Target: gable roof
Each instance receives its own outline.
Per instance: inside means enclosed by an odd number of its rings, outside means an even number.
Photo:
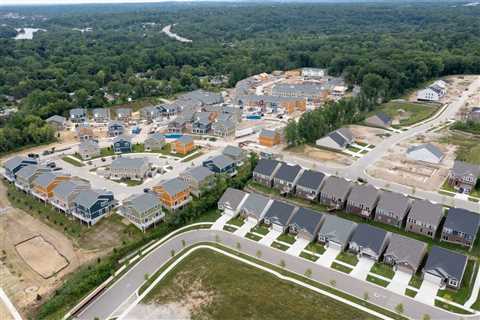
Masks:
[[[149,134],[145,140],[145,142],[160,142],[165,141],[165,139],[164,135],[158,132],[156,132],[152,134]]]
[[[184,171],[184,174],[190,175],[191,176],[196,180],[200,182],[204,180],[208,177],[214,175],[214,173],[207,168],[203,166],[195,166],[197,167],[190,168]]]
[[[413,203],[409,214],[409,218],[437,227],[439,224],[443,216],[443,207],[439,204],[435,204],[425,200],[416,199]]]
[[[277,133],[275,130],[262,129],[259,135],[260,137],[264,137],[268,138],[273,139],[276,137]]]
[[[293,216],[290,221],[288,225],[296,225],[299,229],[303,229],[307,231],[311,234],[314,235],[317,230],[318,225],[319,225],[323,218],[323,214],[306,208],[301,207]]]
[[[325,177],[324,173],[308,169],[304,171],[303,172],[301,176],[297,182],[297,186],[299,186],[311,189],[316,190],[320,187]]]
[[[444,228],[450,229],[463,232],[463,233],[475,236],[477,232],[480,222],[480,215],[476,213],[464,209],[458,208],[449,208],[447,216],[444,224]]]
[[[246,213],[256,216],[258,220],[259,219],[263,218],[262,214],[265,209],[269,203],[270,199],[262,195],[255,193],[251,193],[246,199],[242,208]]]
[[[271,176],[274,172],[277,167],[281,162],[271,159],[260,159],[257,164],[253,172],[263,175],[267,176]]]
[[[386,250],[385,255],[389,255],[394,256],[397,260],[406,262],[415,269],[419,267],[426,253],[427,245],[426,243],[418,240],[392,233],[389,244]]]
[[[115,137],[112,142],[114,144],[121,141],[125,141],[131,143],[131,138],[128,136],[124,135],[120,135],[120,136]]]
[[[348,202],[352,202],[356,204],[363,204],[367,206],[372,210],[375,204],[378,199],[380,193],[378,189],[373,186],[368,184],[359,185],[355,183],[348,197]]]
[[[186,135],[182,135],[181,137],[176,140],[176,142],[178,142],[184,144],[192,143],[194,141],[193,137]]]
[[[160,184],[167,193],[171,195],[175,195],[179,193],[188,189],[188,187],[187,183],[183,180],[179,178],[175,178],[165,181]]]
[[[364,248],[368,248],[377,254],[381,254],[385,240],[391,234],[379,228],[366,224],[360,224],[356,229],[352,237],[351,241]]]
[[[44,187],[46,187],[56,179],[59,175],[55,173],[49,172],[45,172],[47,173],[43,173],[37,176],[33,181],[34,184],[37,185]]]
[[[232,165],[234,164],[234,162],[232,158],[222,155],[218,155],[203,162],[205,166],[206,163],[211,163],[215,166],[221,169]]]
[[[228,145],[223,149],[222,154],[229,157],[236,158],[244,156],[245,154],[244,150],[241,149],[241,148],[234,146]]]
[[[69,110],[69,113],[71,117],[74,116],[84,116],[86,113],[85,109],[81,108],[74,108]]]
[[[57,186],[53,191],[53,193],[56,198],[65,199],[73,192],[83,187],[84,188],[88,187],[90,185],[88,181],[78,180],[69,180],[60,182]]]
[[[379,119],[385,124],[388,125],[392,120],[388,115],[383,112],[378,112],[375,116]]]
[[[351,130],[345,127],[343,127],[335,131],[338,132],[340,134],[349,142],[353,141],[354,139],[353,132],[352,134]]]
[[[96,118],[108,118],[109,116],[109,109],[105,108],[97,108],[93,109],[93,117]]]
[[[351,183],[345,179],[334,176],[329,176],[326,180],[321,190],[321,193],[329,195],[335,195],[336,197],[340,197],[343,199],[345,199],[351,187]]]
[[[65,124],[67,120],[66,119],[65,117],[58,115],[54,115],[50,117],[45,120],[47,122],[57,122],[63,124]]]
[[[444,155],[442,151],[431,143],[427,143],[425,144],[421,144],[417,146],[413,146],[409,148],[408,147],[407,154],[409,154],[418,151],[422,150],[426,150],[440,160],[441,159],[445,156]]]
[[[139,195],[133,195],[125,200],[123,205],[131,207],[136,211],[140,213],[143,213],[155,207],[160,207],[161,203],[158,197],[154,194],[150,192],[146,192],[148,193],[137,194]]]
[[[336,216],[329,215],[325,215],[324,221],[319,231],[319,235],[325,236],[330,240],[337,243],[344,245],[348,242],[352,233],[357,227],[358,224],[345,219],[340,218]]]
[[[459,281],[462,279],[467,262],[468,258],[464,255],[439,247],[433,246],[430,251],[423,271],[442,277],[447,278],[453,278]]]
[[[276,200],[274,200],[272,204],[269,208],[265,214],[264,218],[268,218],[272,223],[278,224],[282,226],[286,226],[297,208],[295,206]]]
[[[408,211],[410,203],[408,198],[402,194],[394,192],[385,191],[383,192],[377,205],[377,210],[382,209],[383,211],[390,212],[398,219],[403,219]]]
[[[282,163],[275,175],[274,178],[290,182],[294,182],[296,178],[302,169],[303,168],[298,165],[289,165],[285,163]]]
[[[246,195],[248,195],[247,193],[241,190],[236,189],[232,188],[227,188],[227,189],[222,196],[218,202],[218,204],[222,206],[226,206],[226,205],[234,209],[238,209]]]
[[[23,163],[28,164],[37,164],[37,160],[32,158],[18,156],[14,156],[16,157],[11,158],[4,162],[3,166],[8,170],[12,171]]]
[[[452,170],[455,176],[459,176],[472,175],[478,179],[478,177],[480,174],[480,166],[461,161],[455,161]]]
[[[117,157],[116,159],[112,161],[111,165],[112,169],[114,168],[118,169],[119,168],[124,169],[122,168],[130,169],[134,169],[139,168],[149,163],[147,158],[135,158],[121,157]]]
[[[97,202],[98,198],[102,196],[103,195],[109,195],[113,196],[113,193],[109,191],[106,191],[89,189],[87,190],[83,190],[78,193],[74,200],[75,203],[82,206],[86,208],[90,207]]]
[[[17,179],[19,178],[28,179],[36,174],[40,168],[38,165],[29,165],[22,167],[16,174]]]

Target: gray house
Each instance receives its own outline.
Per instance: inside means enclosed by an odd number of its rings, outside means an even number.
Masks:
[[[427,243],[393,233],[391,236],[389,244],[384,255],[384,262],[394,266],[395,270],[402,270],[402,271],[414,274],[420,266],[427,252]]]
[[[459,244],[471,248],[475,240],[480,222],[480,214],[459,208],[450,208],[444,223],[440,240],[443,241]]]
[[[297,182],[296,187],[296,195],[302,198],[309,200],[313,200],[317,199],[320,192],[321,187],[325,177],[325,174],[317,171],[311,170],[304,170]]]
[[[85,160],[91,159],[100,156],[100,147],[98,143],[94,140],[86,140],[88,141],[81,142],[78,148],[78,152],[81,158]]]
[[[130,121],[132,114],[132,109],[130,108],[120,108],[116,109],[116,116],[117,120],[121,121],[126,122]]]
[[[281,166],[281,162],[271,159],[260,159],[257,164],[257,165],[253,171],[253,180],[256,182],[268,187],[272,187],[273,178],[276,173]]]
[[[28,165],[23,167],[16,173],[15,186],[20,189],[28,193],[31,190],[33,182],[37,176],[43,173],[49,172],[52,170],[49,168],[43,167],[36,165]]]
[[[356,229],[349,243],[349,250],[363,257],[367,257],[376,261],[379,261],[380,258],[387,246],[388,245],[391,234],[379,228],[366,224],[360,224]]]
[[[267,211],[264,216],[264,223],[272,228],[272,229],[282,233],[286,230],[293,216],[297,212],[298,208],[294,206],[277,200],[273,200],[273,202]]]
[[[343,179],[335,176],[331,176],[326,179],[320,193],[320,202],[325,205],[338,209],[343,208],[345,204],[352,185],[349,181]]]
[[[354,142],[354,137],[352,133],[348,128],[342,128],[337,130],[330,133],[326,136],[317,140],[316,145],[321,147],[338,151],[341,151]]]
[[[107,133],[109,137],[114,137],[118,136],[123,135],[125,131],[125,127],[123,123],[118,121],[111,121],[113,122],[109,122],[107,128]]]
[[[468,258],[464,255],[445,249],[439,247],[433,246],[430,251],[424,268],[423,269],[423,275],[424,281],[428,281],[437,285],[441,286],[445,285],[451,288],[456,289],[460,288],[467,264]]]
[[[233,122],[229,120],[218,120],[211,125],[212,132],[214,136],[224,137],[233,136],[235,133],[236,128],[236,124]]]
[[[352,236],[354,231],[357,227],[357,223],[331,215],[326,215],[323,223],[318,233],[318,242],[324,244],[330,248],[334,248],[340,250],[344,250],[347,246]]]
[[[191,168],[187,169],[179,175],[179,178],[185,181],[190,187],[190,192],[197,197],[200,196],[202,190],[207,190],[211,188],[214,184],[215,180],[215,174],[207,168],[202,166],[198,166]]]
[[[222,154],[232,159],[236,164],[236,166],[240,166],[242,165],[244,160],[246,159],[247,155],[246,151],[238,147],[229,145],[223,149]]]
[[[162,209],[162,205],[157,196],[153,193],[141,193],[143,194],[133,195],[125,199],[118,211],[121,215],[125,217],[138,228],[143,231],[162,220],[166,216]]]
[[[300,208],[296,213],[290,220],[288,224],[288,229],[289,233],[293,234],[300,238],[310,241],[310,242],[314,240],[317,235],[322,221],[324,217],[324,215],[318,212],[305,208]]]
[[[144,149],[147,151],[160,151],[165,145],[165,138],[163,134],[157,132],[152,134],[151,134],[145,139],[144,144]]]
[[[426,200],[415,200],[412,206],[406,221],[406,225],[405,230],[416,233],[425,235],[431,238],[434,238],[438,227],[444,215],[443,208],[440,204],[434,204]]]
[[[70,109],[69,113],[70,117],[70,121],[73,123],[82,123],[86,121],[87,117],[86,110],[82,108],[72,108],[74,109]]]
[[[92,114],[93,112],[93,120],[97,123],[107,123],[110,119],[110,110],[106,108],[94,108]]]
[[[273,178],[273,184],[274,188],[278,189],[282,194],[287,194],[293,192],[296,184],[301,175],[302,169],[299,165],[290,165],[283,162],[280,167],[275,174]]]
[[[76,196],[73,200],[73,204],[72,215],[89,225],[93,225],[112,210],[116,203],[112,192],[100,190],[81,190]]]
[[[453,167],[450,171],[448,179],[448,184],[454,188],[457,192],[462,193],[469,194],[475,187],[480,175],[480,166],[468,163],[461,161],[455,161]]]
[[[74,200],[78,193],[82,191],[90,190],[90,184],[88,181],[77,179],[72,179],[60,182],[53,190],[53,195],[49,202],[58,209],[66,213],[70,213],[74,206]]]
[[[251,193],[247,198],[244,203],[240,211],[240,215],[248,220],[253,221],[257,224],[262,221],[266,212],[274,201],[270,199],[261,195],[255,193]]]
[[[222,213],[230,216],[234,217],[238,215],[243,204],[248,197],[248,193],[237,189],[232,188],[228,188],[224,193],[218,202],[218,209],[224,212]]]
[[[57,115],[53,115],[44,121],[56,129],[55,130],[59,131],[64,130],[67,126],[67,120],[65,117]]]
[[[390,127],[392,123],[392,119],[389,116],[382,112],[381,112],[369,117],[365,120],[365,123],[370,126],[378,127],[382,128],[386,128]]]
[[[149,123],[152,123],[153,121],[161,116],[161,112],[160,112],[159,108],[158,108],[154,106],[147,106],[141,109],[140,110],[140,117],[145,120]]]
[[[346,212],[353,213],[365,218],[370,218],[378,201],[380,193],[378,189],[369,184],[359,185],[355,184],[352,189],[348,197],[346,205]]]
[[[410,203],[409,199],[405,196],[401,194],[392,192],[383,192],[377,205],[375,213],[375,220],[383,223],[392,225],[401,228],[408,212],[410,208]]]
[[[11,182],[15,181],[16,175],[17,172],[21,169],[26,166],[33,165],[37,165],[38,163],[37,159],[32,158],[28,157],[15,156],[15,157],[10,158],[3,163],[3,166],[5,170],[3,175],[7,180]]]

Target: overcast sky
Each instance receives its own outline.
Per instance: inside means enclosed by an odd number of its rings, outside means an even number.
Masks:
[[[0,5],[20,5],[43,4],[68,4],[89,3],[135,3],[158,2],[164,2],[168,0],[0,0]],[[178,1],[193,1],[191,0],[175,0]],[[192,0],[195,1],[199,0]],[[169,0],[167,1],[173,1]]]

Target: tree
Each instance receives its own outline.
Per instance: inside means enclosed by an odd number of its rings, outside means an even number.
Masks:
[[[400,303],[395,307],[395,311],[399,314],[403,314],[404,312],[404,307],[402,303]]]
[[[281,259],[279,262],[279,266],[283,268],[285,268],[286,265],[285,260]]]
[[[312,271],[309,267],[305,272],[305,276],[309,278],[312,276]]]
[[[299,139],[298,138],[297,124],[295,120],[290,119],[288,122],[286,127],[285,128],[285,138],[289,146],[295,146],[297,143]]]

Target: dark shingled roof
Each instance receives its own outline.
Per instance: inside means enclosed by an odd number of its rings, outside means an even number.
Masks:
[[[265,214],[264,218],[268,218],[272,222],[284,226],[286,226],[290,219],[296,208],[295,206],[279,201],[275,200]]]
[[[283,162],[281,166],[275,175],[275,178],[290,182],[294,182],[295,179],[301,170],[302,168],[298,165],[289,165]]]
[[[314,235],[317,230],[317,228],[323,218],[323,214],[306,208],[300,208],[292,218],[289,225],[296,225],[299,229],[303,229],[307,230],[310,234]]]
[[[257,166],[255,167],[254,172],[264,175],[269,176],[273,173],[275,169],[280,162],[276,160],[268,159],[260,159],[258,162]]]
[[[302,174],[297,183],[297,186],[300,186],[316,190],[321,184],[325,177],[325,174],[316,171],[310,170],[305,170]]]
[[[467,256],[445,249],[439,247],[433,246],[430,251],[427,261],[424,268],[424,272],[431,273],[445,278],[452,277],[460,281],[462,279],[467,261]]]
[[[472,235],[476,235],[480,221],[480,215],[470,211],[464,209],[458,208],[450,208],[445,221],[444,228],[460,231],[467,234]]]
[[[385,239],[388,235],[388,232],[376,227],[371,226],[366,224],[360,224],[356,229],[352,237],[351,243],[354,242],[360,246],[365,248],[369,248],[377,254],[381,254],[381,250]]]

